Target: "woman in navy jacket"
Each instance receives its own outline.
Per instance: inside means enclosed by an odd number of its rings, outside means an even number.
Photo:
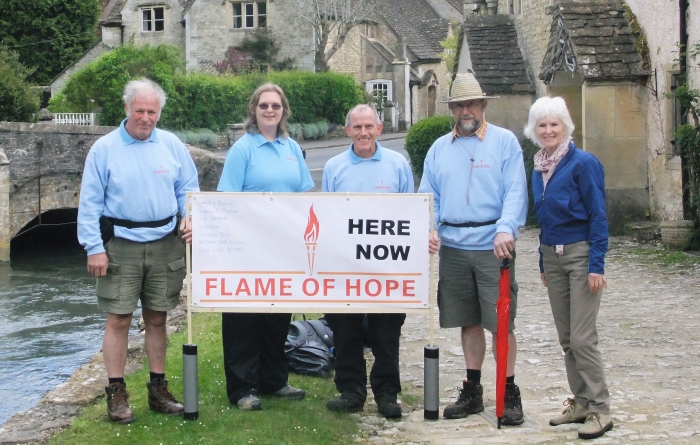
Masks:
[[[542,148],[535,156],[535,168],[532,175],[534,206],[541,228],[540,241],[540,270],[542,282],[547,289],[560,343],[564,351],[567,376],[573,396],[563,403],[566,407],[561,416],[549,420],[552,426],[570,423],[585,423],[578,431],[579,438],[590,439],[602,436],[614,426],[610,416],[610,398],[604,375],[602,359],[597,347],[598,339],[596,322],[603,289],[608,287],[604,272],[604,258],[608,248],[608,228],[605,205],[604,170],[596,157],[576,147],[571,139],[574,126],[564,100],[559,97],[542,97],[532,105],[524,134]]]

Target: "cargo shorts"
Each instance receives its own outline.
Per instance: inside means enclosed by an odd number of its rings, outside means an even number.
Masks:
[[[464,250],[442,245],[440,249],[439,267],[438,300],[440,326],[444,328],[465,327],[479,325],[493,333],[497,332],[497,323],[496,304],[499,294],[500,267],[503,261],[495,257],[493,250]],[[515,280],[515,251],[510,262],[510,288],[511,292],[510,317],[510,332],[515,329],[514,319],[516,315],[518,286]]]
[[[135,311],[140,299],[142,307],[157,311],[167,311],[173,309],[179,304],[181,291],[186,273],[185,260],[185,244],[179,236],[170,234],[158,240],[150,242],[136,242],[122,238],[114,237],[104,246],[109,262],[106,276],[97,278],[97,299],[99,308],[113,314],[129,314]]]

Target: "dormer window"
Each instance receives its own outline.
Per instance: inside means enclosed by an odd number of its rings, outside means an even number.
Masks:
[[[233,12],[233,28],[237,29],[244,28],[253,28],[266,27],[267,19],[267,2],[232,2]]]
[[[142,32],[153,32],[164,31],[164,7],[155,7],[151,8],[146,8],[142,9]]]

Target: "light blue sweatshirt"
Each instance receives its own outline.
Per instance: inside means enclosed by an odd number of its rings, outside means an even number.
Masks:
[[[197,171],[189,152],[176,136],[166,131],[155,128],[147,141],[134,140],[125,129],[126,118],[117,129],[97,140],[90,150],[86,158],[81,187],[78,216],[78,239],[90,256],[105,251],[99,229],[99,219],[101,215],[139,222],[160,220],[178,214],[185,216],[186,192],[199,191]],[[114,227],[115,236],[138,242],[145,242],[157,240],[172,232],[178,219],[174,218],[169,224],[156,228],[142,228],[128,229],[118,226]]]
[[[324,168],[322,183],[322,192],[359,192],[382,193],[414,193],[414,187],[413,176],[409,164],[402,155],[394,151],[384,148],[377,142],[376,151],[371,158],[361,158],[354,153],[352,144],[348,150],[328,160]]]
[[[430,148],[425,159],[423,175],[418,192],[434,194],[434,223],[443,245],[466,250],[493,250],[496,232],[510,233],[517,239],[518,231],[525,223],[528,203],[526,179],[521,148],[514,134],[507,130],[488,123],[483,141],[476,136],[453,138],[453,132],[439,138]],[[457,223],[490,221],[497,220],[495,224],[474,228],[461,228],[439,225],[443,222]]]
[[[259,133],[245,133],[231,148],[227,154],[217,191],[222,192],[303,192],[313,188],[314,184],[303,157],[302,151],[297,142],[290,138],[277,137],[274,141],[268,141]]]

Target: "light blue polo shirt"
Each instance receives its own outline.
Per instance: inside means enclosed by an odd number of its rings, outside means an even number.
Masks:
[[[158,221],[178,213],[185,215],[186,192],[199,190],[197,170],[188,150],[176,136],[166,131],[154,128],[149,138],[143,141],[133,139],[125,129],[126,118],[118,128],[97,140],[91,148],[86,159],[83,173],[78,214],[78,239],[89,255],[105,252],[99,228],[99,219],[102,215],[110,217],[134,221]],[[138,242],[147,242],[157,240],[172,232],[176,224],[176,217],[169,224],[155,228],[142,227],[131,229],[115,225],[114,232],[115,236]]]
[[[414,182],[411,169],[407,161],[400,153],[384,148],[377,142],[377,150],[371,158],[361,158],[355,154],[351,145],[348,150],[328,160],[324,168],[322,183],[322,192],[359,192],[382,193],[414,193]]]
[[[303,192],[313,188],[314,184],[309,171],[304,161],[301,149],[297,142],[290,138],[277,137],[274,141],[270,142],[259,133],[245,133],[228,151],[217,190],[221,192]]]

